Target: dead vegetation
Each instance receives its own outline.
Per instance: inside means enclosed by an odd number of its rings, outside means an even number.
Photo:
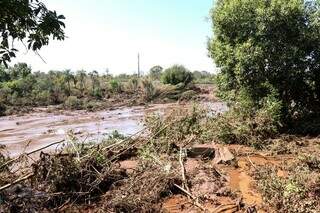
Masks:
[[[146,129],[130,137],[126,137],[115,131],[101,143],[97,144],[80,140],[71,132],[64,146],[53,153],[43,153],[41,148],[35,151],[41,152],[35,159],[34,152],[28,153],[13,159],[9,159],[1,154],[0,163],[0,192],[1,212],[61,212],[65,211],[78,212],[84,211],[101,212],[156,212],[171,211],[166,203],[180,195],[186,205],[179,205],[179,211],[212,212],[255,212],[260,209],[272,207],[275,211],[288,212],[314,212],[319,207],[320,193],[320,173],[319,144],[318,140],[285,135],[269,141],[263,150],[258,151],[244,146],[220,145],[213,142],[219,142],[212,130],[215,119],[209,112],[195,107],[186,109],[174,110],[170,113],[162,115],[156,114],[146,117]],[[265,204],[248,202],[247,193],[256,185],[237,183],[239,188],[234,188],[234,182],[241,178],[248,178],[250,173],[254,177],[258,188],[262,194]],[[287,166],[280,163],[275,163],[266,156],[292,156],[298,153],[300,157],[294,161],[290,160]]]
[[[252,173],[257,182],[258,187],[262,194],[267,205],[272,207],[273,212],[317,212],[320,208],[320,168],[319,147],[312,144],[313,140],[307,140],[311,145],[294,149],[300,154],[296,154],[289,160],[284,161],[278,165],[262,165],[253,170]],[[296,140],[290,143],[296,144]]]

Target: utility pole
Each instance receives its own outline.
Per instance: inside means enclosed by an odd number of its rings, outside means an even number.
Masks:
[[[140,54],[138,52],[138,79],[140,76]]]

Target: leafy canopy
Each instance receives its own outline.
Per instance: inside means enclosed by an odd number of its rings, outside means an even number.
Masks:
[[[217,78],[220,91],[220,96],[228,100],[234,100],[240,91],[246,91],[247,96],[252,99],[258,108],[263,98],[276,91],[278,100],[282,103],[284,119],[294,119],[315,113],[319,110],[320,102],[320,1],[289,0],[217,0],[211,13],[214,36],[209,43],[209,51],[216,64],[222,69]]]
[[[48,44],[50,38],[61,40],[65,38],[64,30],[65,24],[61,21],[66,18],[62,15],[58,15],[55,11],[48,10],[45,5],[38,0],[1,0],[0,3],[0,65],[3,64],[7,67],[7,62],[10,62],[12,57],[15,57],[15,54],[18,50],[14,48],[14,42],[17,40],[23,42],[27,41],[27,48],[35,51],[39,50],[43,46]]]

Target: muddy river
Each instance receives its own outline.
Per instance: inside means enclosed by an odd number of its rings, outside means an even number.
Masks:
[[[131,135],[143,129],[143,119],[146,113],[161,113],[174,108],[185,107],[188,105],[175,103],[169,104],[154,104],[147,107],[141,106],[117,108],[119,109],[94,112],[78,111],[66,112],[68,111],[51,113],[43,111],[20,116],[10,116],[0,117],[0,145],[6,145],[9,156],[15,156],[24,152],[28,152],[44,146],[51,143],[67,138],[68,132],[72,131],[76,135],[88,141],[93,140],[98,142],[115,130],[126,135]],[[201,104],[216,113],[225,111],[227,109],[226,105],[220,102],[206,102]]]

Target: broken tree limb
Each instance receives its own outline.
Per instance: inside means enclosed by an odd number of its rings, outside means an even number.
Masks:
[[[239,205],[233,204],[222,204],[212,211],[212,212],[217,213],[227,212],[228,211],[233,212],[237,212],[239,207],[237,206]]]
[[[251,164],[255,169],[257,168],[253,162],[251,160],[248,154],[247,157],[247,158]]]
[[[190,191],[188,185],[186,178],[185,171],[185,169],[183,159],[183,152],[181,147],[180,146],[179,158],[179,162],[181,167],[181,171],[183,183],[184,188],[188,191]]]
[[[147,129],[146,127],[142,129],[143,130],[137,131],[137,132],[122,140],[116,143],[115,143],[103,148],[101,151],[102,151],[112,148],[121,144],[131,139],[135,136],[146,130]]]
[[[176,187],[187,195],[189,196],[189,198],[193,200],[193,204],[203,211],[204,212],[205,212],[208,210],[206,209],[198,202],[197,198],[192,195],[191,193],[180,186],[176,184],[173,185]]]
[[[23,156],[28,156],[40,151],[45,149],[51,146],[59,144],[65,141],[64,139],[56,142],[54,142],[45,146],[29,152],[28,153],[24,153],[15,158],[12,159],[8,161],[1,165],[0,164],[0,169],[1,169],[10,164],[18,160]]]
[[[34,175],[34,173],[31,173],[27,175],[19,178],[19,179],[16,180],[11,183],[5,185],[1,187],[0,188],[0,192],[16,184],[28,179]]]

